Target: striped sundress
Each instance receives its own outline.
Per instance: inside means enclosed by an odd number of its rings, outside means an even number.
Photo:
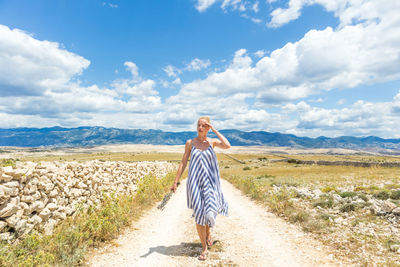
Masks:
[[[204,151],[198,149],[192,144],[187,184],[187,204],[188,208],[193,209],[193,213],[192,217],[195,217],[196,224],[203,225],[209,225],[210,227],[214,227],[217,214],[221,214],[228,217],[228,204],[224,199],[220,185],[220,173],[216,155],[211,145]]]

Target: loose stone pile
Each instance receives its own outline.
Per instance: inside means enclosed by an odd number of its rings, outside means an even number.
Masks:
[[[138,181],[147,175],[151,174],[157,177],[162,177],[176,168],[176,164],[165,162],[124,162],[91,160],[83,163],[73,162],[42,162],[38,163],[30,162],[17,162],[16,167],[9,166],[0,168],[0,239],[10,241],[28,233],[33,229],[37,229],[51,235],[56,224],[75,212],[79,203],[85,208],[100,203],[103,194],[109,195],[113,192],[118,195],[122,193],[129,194],[135,192]]]

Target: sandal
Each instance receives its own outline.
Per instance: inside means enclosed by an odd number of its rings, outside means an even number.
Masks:
[[[204,261],[206,260],[208,255],[208,251],[204,253],[201,253],[198,258],[199,260]]]
[[[206,239],[206,242],[207,246],[211,247],[213,245],[213,241],[210,239]]]

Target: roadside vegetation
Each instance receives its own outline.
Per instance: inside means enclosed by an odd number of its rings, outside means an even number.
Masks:
[[[343,156],[327,155],[254,155],[239,155],[244,164],[239,163],[219,154],[221,177],[229,181],[254,200],[266,206],[268,210],[280,216],[291,223],[297,224],[301,229],[331,248],[333,253],[338,257],[346,260],[350,260],[353,264],[363,266],[400,266],[400,200],[400,168],[337,166],[301,165],[295,160],[341,160],[375,162],[400,161],[399,157],[379,157],[368,155]],[[278,159],[294,159],[289,162]]]

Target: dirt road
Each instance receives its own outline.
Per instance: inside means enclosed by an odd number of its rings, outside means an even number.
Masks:
[[[221,180],[221,185],[224,196],[229,204],[229,217],[218,215],[216,226],[212,231],[212,236],[215,242],[205,262],[199,261],[197,257],[202,249],[198,238],[191,212],[186,206],[186,180],[184,180],[163,211],[159,210],[155,207],[148,212],[137,222],[120,236],[114,243],[96,251],[90,258],[88,262],[88,266],[341,266],[321,244],[309,237],[295,226],[287,223],[282,219],[269,212],[263,207],[256,204],[225,180]]]

